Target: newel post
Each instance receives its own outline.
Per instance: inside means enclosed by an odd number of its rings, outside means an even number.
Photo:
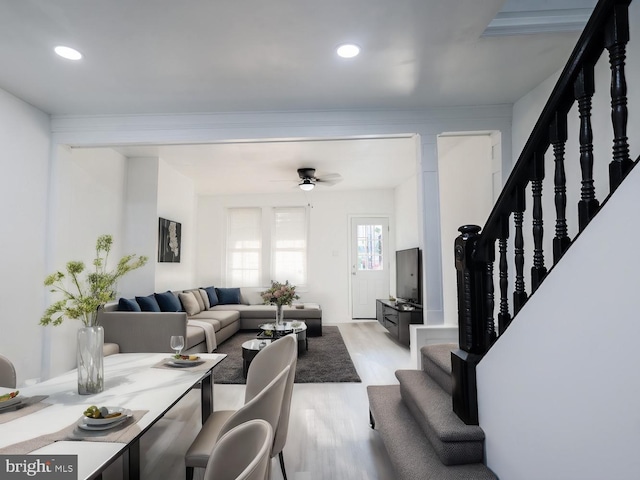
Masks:
[[[453,411],[467,424],[478,425],[478,413],[476,379],[476,366],[490,345],[491,339],[484,324],[485,300],[486,263],[474,259],[474,254],[479,237],[480,227],[475,225],[466,225],[459,228],[461,234],[456,238],[454,246],[455,258],[455,265],[457,272],[459,349],[451,353],[453,385]]]

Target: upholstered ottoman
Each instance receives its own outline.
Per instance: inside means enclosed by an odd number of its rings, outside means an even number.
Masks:
[[[301,304],[297,304],[290,307],[284,307],[284,318],[287,320],[301,320],[305,322],[307,326],[307,336],[322,336],[322,311],[320,305],[315,303],[305,303]],[[303,308],[297,308],[301,306]]]

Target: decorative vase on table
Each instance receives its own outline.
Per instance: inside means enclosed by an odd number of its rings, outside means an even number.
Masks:
[[[295,292],[296,287],[287,281],[282,283],[271,280],[271,287],[260,294],[265,304],[271,304],[276,306],[276,315],[275,326],[277,327],[283,323],[283,306],[292,304],[293,300],[299,299],[299,297]]]
[[[52,303],[45,311],[40,320],[40,326],[60,325],[65,318],[81,320],[84,325],[77,332],[77,356],[78,390],[79,394],[92,394],[101,392],[104,388],[103,354],[104,334],[103,328],[97,324],[98,313],[106,304],[116,299],[116,287],[118,279],[127,273],[145,265],[148,259],[146,256],[126,255],[120,259],[115,269],[107,270],[107,260],[113,241],[111,235],[100,235],[97,240],[95,250],[96,256],[92,263],[93,268],[88,271],[83,261],[67,261],[65,272],[57,271],[45,277],[44,285],[49,288],[50,292],[59,294],[63,297]]]
[[[279,304],[276,304],[276,319],[275,323],[276,327],[282,325],[283,321],[283,306]]]
[[[81,327],[78,331],[77,338],[77,358],[78,392],[81,395],[88,395],[103,392],[104,386],[103,348],[104,340],[104,330],[102,326],[95,325],[95,322],[88,326]]]

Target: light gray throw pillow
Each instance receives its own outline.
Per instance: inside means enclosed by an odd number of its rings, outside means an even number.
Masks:
[[[189,316],[196,315],[202,311],[198,302],[193,292],[189,291],[190,292],[183,292],[179,294],[179,298],[185,310]]]

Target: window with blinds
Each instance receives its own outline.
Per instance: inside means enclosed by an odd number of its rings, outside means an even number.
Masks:
[[[270,279],[282,282],[288,281],[297,286],[304,286],[307,282],[307,248],[308,212],[305,207],[252,207],[248,208],[227,208],[226,280],[226,285],[234,287],[263,287],[269,285]]]
[[[307,281],[307,209],[303,207],[273,208],[271,263],[271,269],[272,279],[283,282],[287,280],[296,286],[305,285]]]
[[[227,285],[242,287],[254,287],[261,286],[262,248],[262,208],[230,208],[227,212],[227,262]]]

